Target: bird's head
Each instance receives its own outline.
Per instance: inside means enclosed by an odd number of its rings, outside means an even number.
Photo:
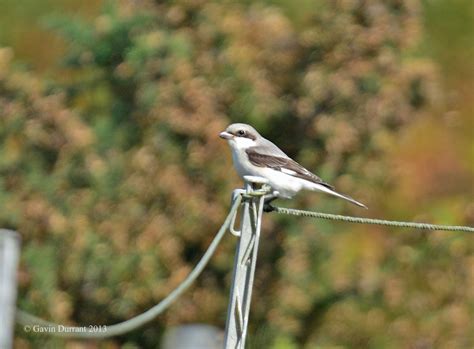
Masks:
[[[246,149],[251,147],[256,146],[256,141],[260,136],[258,132],[251,126],[246,124],[239,123],[235,123],[228,126],[226,130],[220,133],[219,136],[223,139],[227,140],[230,146],[234,148],[242,149]]]

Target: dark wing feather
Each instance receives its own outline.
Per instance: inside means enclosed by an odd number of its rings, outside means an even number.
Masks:
[[[334,187],[327,183],[317,176],[306,169],[295,161],[289,158],[282,157],[269,155],[260,153],[256,151],[252,147],[246,150],[250,162],[254,165],[260,167],[268,167],[292,176],[304,179],[314,183],[322,185],[334,191]]]

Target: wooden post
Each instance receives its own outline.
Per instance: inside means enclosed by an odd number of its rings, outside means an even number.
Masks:
[[[7,349],[13,347],[13,337],[15,320],[17,287],[17,270],[20,252],[20,240],[19,235],[15,232],[10,230],[0,229],[0,348]]]

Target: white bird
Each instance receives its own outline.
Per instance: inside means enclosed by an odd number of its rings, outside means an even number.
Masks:
[[[241,123],[236,123],[228,126],[226,130],[220,133],[220,137],[228,141],[232,151],[233,162],[236,170],[241,177],[248,175],[262,177],[268,180],[269,184],[273,190],[273,196],[269,201],[279,197],[288,199],[292,197],[302,190],[308,190],[322,192],[344,199],[356,205],[368,209],[365,205],[348,196],[336,192],[333,186],[325,182],[320,178],[306,169],[288,156],[274,144],[260,135],[252,126]]]

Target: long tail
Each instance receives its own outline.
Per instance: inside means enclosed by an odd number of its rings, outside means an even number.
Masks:
[[[348,196],[339,193],[329,188],[319,184],[314,184],[311,190],[324,192],[329,194],[346,200],[358,206],[363,208],[368,209],[368,207],[352,198]]]

